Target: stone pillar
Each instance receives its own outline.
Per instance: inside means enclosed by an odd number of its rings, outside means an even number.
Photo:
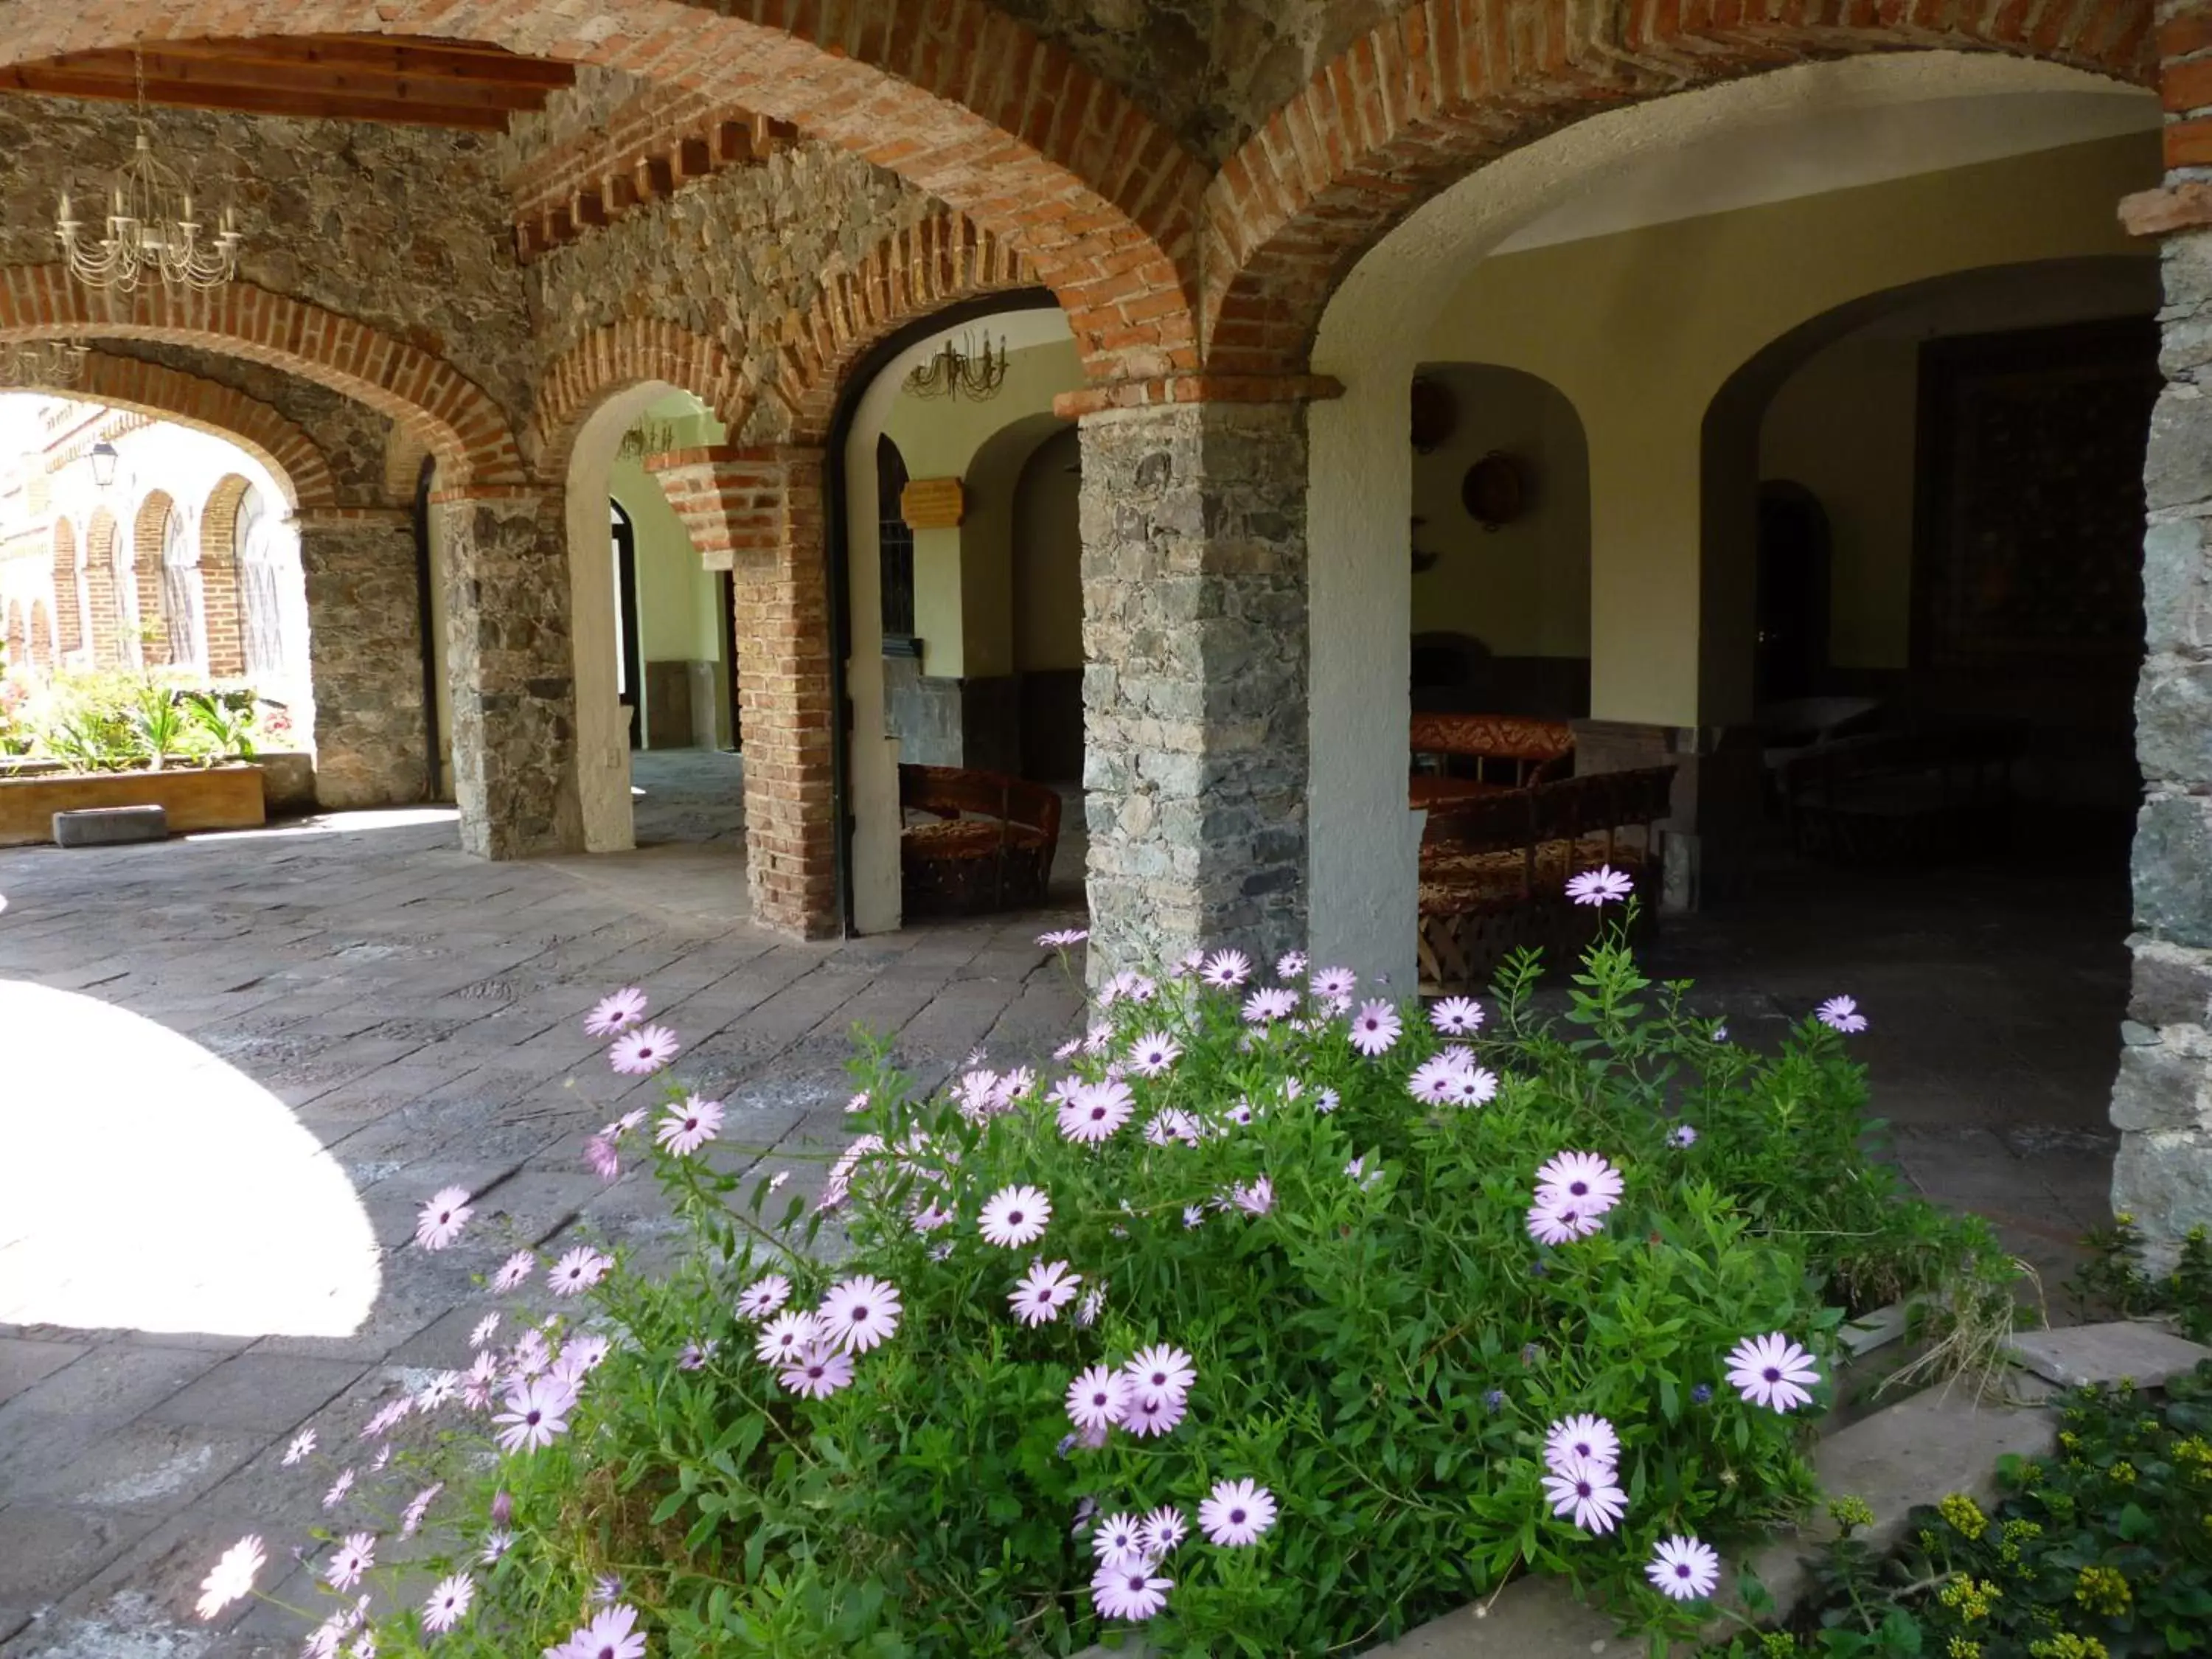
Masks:
[[[314,710],[317,805],[331,810],[413,803],[427,793],[427,770],[419,586],[410,515],[401,510],[362,509],[304,513],[296,521],[309,626],[308,654]]]
[[[672,452],[647,460],[708,569],[731,569],[745,795],[745,839],[752,921],[801,938],[828,938],[841,933],[830,613],[823,536],[823,451],[792,446],[721,447]]]
[[[2163,390],[2153,416],[2145,472],[2148,518],[2143,577],[2147,649],[2136,699],[2136,748],[2146,789],[2134,849],[2133,988],[2111,1111],[2122,1136],[2112,1182],[2114,1209],[2134,1214],[2161,1263],[2192,1225],[2212,1224],[2212,4],[2160,8],[2166,183],[2122,204],[2122,221],[2136,234],[2161,235]]]
[[[1085,413],[1081,421],[1086,809],[1091,941],[1088,960],[1094,975],[1173,958],[1194,947],[1234,945],[1265,960],[1305,943],[1308,756],[1307,410],[1300,403],[1173,403]]]
[[[575,702],[567,555],[559,504],[531,493],[439,497],[443,520],[454,781],[465,850],[492,860],[582,850],[584,841],[577,792]]]

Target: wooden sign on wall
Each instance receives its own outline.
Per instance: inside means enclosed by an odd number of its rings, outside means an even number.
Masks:
[[[908,526],[915,531],[957,527],[962,521],[965,499],[961,479],[955,477],[910,480],[904,487],[900,498],[900,515]]]

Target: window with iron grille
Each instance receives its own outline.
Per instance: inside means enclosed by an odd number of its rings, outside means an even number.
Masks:
[[[909,477],[902,455],[890,437],[881,436],[877,447],[877,474],[882,624],[888,650],[911,641],[915,632],[915,535],[902,516],[899,500]]]

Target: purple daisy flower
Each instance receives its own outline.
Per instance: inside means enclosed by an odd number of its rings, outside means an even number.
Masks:
[[[1859,1011],[1854,998],[1848,995],[1838,995],[1826,1000],[1815,1010],[1815,1018],[1822,1024],[1842,1034],[1856,1034],[1868,1030],[1868,1020]]]
[[[1399,1014],[1389,1002],[1372,999],[1363,1004],[1352,1019],[1350,1036],[1351,1044],[1363,1054],[1373,1059],[1389,1051],[1396,1042],[1402,1028]]]
[[[1595,869],[1582,872],[1571,878],[1566,884],[1566,896],[1576,904],[1599,907],[1607,903],[1627,900],[1633,893],[1633,881],[1628,875],[1607,866],[1601,866]]]

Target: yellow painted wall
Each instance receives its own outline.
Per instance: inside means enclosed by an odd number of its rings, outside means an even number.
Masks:
[[[1541,380],[1517,371],[1484,365],[1431,364],[1421,373],[1445,386],[1455,400],[1457,417],[1452,435],[1429,454],[1413,458],[1413,511],[1425,521],[1413,533],[1414,547],[1439,556],[1434,567],[1413,577],[1412,623],[1413,632],[1452,631],[1480,638],[1495,656],[1583,657],[1589,653],[1589,507],[1588,460],[1578,418],[1566,398]],[[1522,462],[1529,492],[1527,509],[1517,521],[1488,532],[1465,510],[1460,490],[1468,467],[1494,449]]]
[[[1848,338],[1814,356],[1782,387],[1768,407],[1760,437],[1760,475],[1802,483],[1819,499],[1827,515],[1831,536],[1830,662],[1839,668],[1902,669],[1909,665],[1914,523],[1917,343],[1907,337]]]
[[[1755,352],[1785,332],[1861,296],[1960,270],[2100,254],[2151,256],[2119,231],[2116,202],[2160,176],[2155,135],[2133,135],[1495,257],[1476,264],[1448,304],[1422,351],[1426,361],[1502,364],[1547,379],[1574,403],[1589,445],[1591,495],[1592,714],[1683,726],[1741,719],[1749,702],[1749,592],[1706,592],[1701,559],[1702,421],[1716,391]],[[1701,659],[1701,639],[1717,657],[1717,665]]]
[[[1073,341],[1061,340],[1010,351],[1007,376],[995,396],[980,402],[964,398],[923,398],[902,389],[884,428],[901,451],[912,479],[960,476],[972,485],[964,522],[958,529],[917,531],[915,548],[915,630],[923,641],[923,673],[939,678],[1004,675],[1015,669],[1012,595],[1012,491],[1020,467],[1032,448],[1061,425],[1050,413],[1054,398],[1084,384]]]
[[[611,471],[611,493],[631,517],[635,539],[641,653],[645,660],[712,660],[720,657],[721,645],[714,574],[704,569],[685,530],[658,483],[636,459],[617,459]]]
[[[1018,672],[1076,669],[1083,667],[1081,556],[1078,499],[1079,440],[1072,425],[1039,444],[1022,469],[1014,495],[1014,665]]]

